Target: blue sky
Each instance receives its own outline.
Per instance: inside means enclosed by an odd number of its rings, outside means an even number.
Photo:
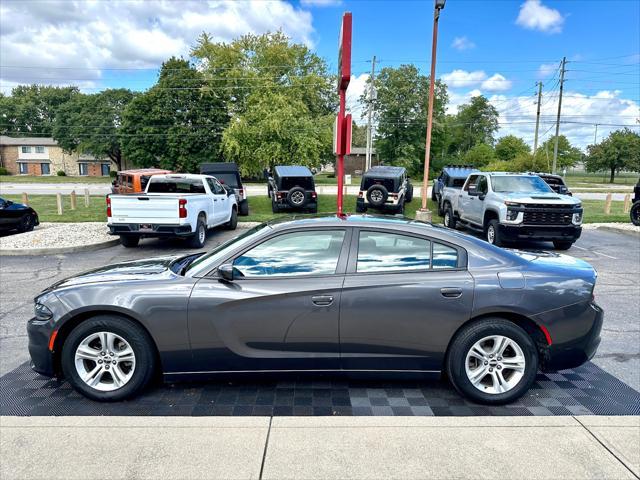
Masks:
[[[18,83],[77,84],[89,93],[108,87],[147,88],[154,83],[159,63],[171,55],[186,55],[199,32],[208,31],[218,40],[226,41],[248,32],[259,33],[280,28],[295,40],[309,45],[335,69],[340,20],[344,10],[353,12],[353,77],[349,95],[354,117],[360,112],[356,99],[361,93],[371,65],[369,59],[376,54],[379,68],[413,62],[426,73],[430,60],[433,2],[320,0],[270,1],[134,1],[84,2],[3,0],[0,6],[0,87],[5,92]],[[563,112],[571,123],[563,124],[561,130],[582,148],[592,141],[596,122],[600,137],[619,124],[638,125],[640,94],[640,1],[560,1],[544,0],[488,1],[448,0],[440,21],[437,76],[447,83],[451,100],[450,113],[477,93],[487,96],[501,113],[501,134],[516,133],[531,143],[535,110],[535,81],[544,81],[542,132],[551,126],[557,105],[557,66],[564,55],[569,59]]]

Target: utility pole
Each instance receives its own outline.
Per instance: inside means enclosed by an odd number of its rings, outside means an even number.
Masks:
[[[369,99],[370,102],[368,112],[367,130],[366,133],[367,136],[366,141],[366,149],[365,168],[365,172],[371,168],[372,140],[372,102],[374,98],[374,86],[375,72],[376,56],[374,55],[372,59],[372,66],[370,78]]]
[[[561,64],[561,71],[560,80],[559,95],[557,117],[556,129],[554,147],[553,161],[552,168],[552,173],[556,175],[558,150],[559,132],[560,123],[562,100],[563,90],[565,70],[566,64],[566,57],[563,57]]]
[[[537,149],[538,141],[539,125],[541,106],[541,98],[543,83],[541,82],[537,82],[538,88],[537,109],[535,129],[534,139],[533,156],[535,157]]]
[[[594,139],[594,145],[596,145],[597,141],[597,135],[598,125],[596,122],[595,126]]]

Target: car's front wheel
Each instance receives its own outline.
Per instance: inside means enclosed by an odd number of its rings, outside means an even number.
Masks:
[[[32,214],[28,213],[21,218],[18,228],[18,231],[21,233],[28,232],[33,230],[35,225],[35,220]]]
[[[126,248],[133,248],[138,246],[140,239],[140,237],[136,235],[121,235],[120,238],[120,243]]]
[[[456,227],[456,219],[452,208],[451,205],[447,204],[444,211],[443,223],[445,227],[453,229],[457,228]]]
[[[103,315],[84,321],[73,329],[63,344],[61,362],[65,377],[77,391],[89,398],[100,401],[116,401],[131,397],[140,392],[150,382],[154,371],[155,357],[152,342],[145,330],[136,323],[122,317]]]
[[[500,318],[487,318],[469,325],[457,334],[450,347],[446,362],[446,368],[450,381],[461,394],[479,403],[498,405],[512,402],[526,393],[535,380],[538,367],[538,353],[534,342],[528,334],[516,324]]]
[[[553,241],[554,248],[557,250],[569,250],[573,244],[573,242],[571,241]]]
[[[640,226],[640,202],[636,201],[633,205],[630,211],[630,218],[633,225]]]

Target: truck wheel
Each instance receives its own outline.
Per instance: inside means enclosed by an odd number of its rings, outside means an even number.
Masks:
[[[305,190],[301,187],[295,187],[290,189],[288,193],[286,198],[287,202],[291,207],[296,208],[302,208],[306,205],[307,201]]]
[[[439,201],[437,200],[436,199],[437,207],[437,212],[440,217],[444,216],[444,211]]]
[[[448,228],[455,229],[456,227],[456,219],[452,208],[451,205],[447,204],[446,209],[445,207],[443,222],[444,226]]]
[[[132,248],[137,247],[139,243],[140,237],[135,235],[120,235],[120,241],[121,245],[127,248]]]
[[[366,213],[367,211],[367,207],[361,204],[356,203],[356,213]]]
[[[405,211],[405,201],[403,200],[401,200],[397,208],[396,213],[397,214],[404,215]]]
[[[280,213],[280,207],[277,205],[274,194],[273,196],[272,194],[272,212],[275,213]]]
[[[206,237],[207,229],[204,218],[203,216],[199,216],[196,228],[195,234],[190,237],[188,244],[190,248],[201,248],[205,245],[206,241]]]
[[[237,210],[234,206],[232,209],[230,220],[225,224],[225,228],[228,230],[235,230],[237,226],[238,220],[237,218],[238,214]]]
[[[248,216],[249,214],[249,209],[248,200],[243,200],[240,204],[238,214],[242,216]]]
[[[573,243],[572,241],[559,241],[555,240],[557,241],[553,241],[554,248],[557,250],[566,250],[570,249]]]
[[[387,189],[382,185],[372,185],[367,191],[366,196],[368,203],[374,207],[379,208],[385,205],[389,194]]]
[[[499,223],[497,219],[493,219],[489,221],[485,230],[485,234],[487,242],[496,246],[500,247],[504,246],[505,243],[500,233],[499,228]]]
[[[531,337],[521,327],[507,320],[494,317],[471,323],[460,331],[451,343],[446,360],[446,370],[452,384],[461,394],[475,402],[496,405],[512,402],[526,393],[535,380],[538,367],[538,354],[536,346]]]
[[[406,202],[410,204],[413,198],[414,188],[412,184],[408,184],[406,194]]]
[[[633,205],[631,209],[630,214],[631,221],[633,225],[640,226],[640,201],[636,201]]]
[[[433,186],[432,185],[431,196],[431,200],[433,201],[437,201],[436,191],[435,184],[435,182]]]

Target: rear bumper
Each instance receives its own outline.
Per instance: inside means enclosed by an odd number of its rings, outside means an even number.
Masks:
[[[286,198],[276,199],[275,202],[279,209],[284,210],[298,211],[302,211],[310,209],[317,209],[317,199],[313,199],[307,196],[305,204],[301,207],[293,207],[287,202]]]
[[[582,228],[581,226],[569,225],[561,225],[557,226],[551,225],[519,225],[499,224],[500,235],[506,240],[529,240],[551,241],[555,240],[570,241],[575,241],[580,237]]]
[[[604,312],[596,303],[590,302],[585,310],[577,317],[566,321],[567,325],[560,325],[561,319],[555,326],[551,325],[549,329],[553,340],[554,331],[583,330],[583,334],[569,340],[553,343],[547,348],[546,356],[543,360],[543,371],[554,371],[572,368],[582,365],[593,358],[601,341],[600,335],[604,317]]]
[[[380,206],[374,206],[369,203],[363,198],[357,198],[357,206],[362,208],[373,209],[382,211],[393,210],[397,210],[399,206],[399,200],[394,200],[392,199]]]
[[[190,225],[173,225],[151,224],[151,230],[140,231],[140,224],[109,224],[109,235],[131,235],[149,237],[161,237],[165,236],[174,237],[189,236],[193,234],[193,232]]]
[[[43,322],[33,318],[27,322],[28,348],[31,359],[31,368],[38,373],[47,376],[51,377],[56,375],[53,358],[53,353],[48,348],[49,342],[52,332],[52,328],[50,322]]]

